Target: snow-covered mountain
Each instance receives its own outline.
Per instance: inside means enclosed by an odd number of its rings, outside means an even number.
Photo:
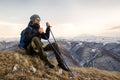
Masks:
[[[91,42],[104,43],[120,43],[120,37],[107,37],[101,36],[87,35],[83,35],[79,36],[72,38],[72,41],[82,41]]]

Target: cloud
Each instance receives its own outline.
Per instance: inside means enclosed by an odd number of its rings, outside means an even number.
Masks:
[[[0,21],[0,37],[8,38],[9,37],[19,37],[20,35],[21,30],[25,29],[24,28],[24,24],[20,24],[7,22]]]
[[[116,30],[120,29],[120,26],[114,26],[116,27],[112,27],[107,30]]]
[[[116,32],[120,32],[116,30],[120,30],[120,28],[119,26],[113,27],[116,25],[120,25],[120,4],[120,0],[1,0],[0,5],[1,5],[0,9],[1,13],[0,18],[0,38],[2,35],[6,35],[6,37],[19,35],[20,31],[25,27],[26,27],[29,21],[29,17],[33,14],[39,14],[41,18],[42,19],[41,24],[45,23],[46,21],[54,23],[55,27],[53,25],[53,29],[56,35],[58,36],[73,37],[73,35],[88,34],[92,34],[96,35],[103,32],[103,30],[109,32],[111,32],[111,34],[114,34],[115,30]],[[110,26],[108,25],[113,26],[106,29],[105,25],[106,26]],[[46,29],[46,27],[44,24],[43,27],[44,25]]]

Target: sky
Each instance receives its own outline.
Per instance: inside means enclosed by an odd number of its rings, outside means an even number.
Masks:
[[[52,30],[55,36],[58,37],[70,38],[86,34],[91,35],[100,36],[115,37],[119,37],[120,33],[120,0],[0,0],[0,38],[5,38],[20,37],[20,33],[23,29],[27,27],[29,21],[30,16],[34,14],[38,14],[41,18],[41,24],[40,24],[44,29],[45,30],[46,28],[45,23],[48,22],[52,25]]]

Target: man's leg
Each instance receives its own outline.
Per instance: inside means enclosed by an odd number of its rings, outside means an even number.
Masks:
[[[68,70],[63,62],[62,57],[61,59],[61,54],[62,54],[59,47],[57,43],[52,43],[52,44],[55,49],[56,50],[53,50],[53,49],[50,44],[46,45],[44,48],[45,51],[54,51],[55,57],[56,57],[58,64],[58,66],[67,71],[68,71]]]
[[[44,51],[54,51],[55,56],[59,64],[61,62],[61,60],[60,58],[59,55],[61,55],[61,53],[60,50],[58,46],[56,43],[52,43],[53,46],[54,46],[55,49],[56,49],[56,51],[53,50],[53,48],[51,47],[51,45],[49,44],[44,47]],[[57,54],[57,52],[59,53]],[[58,51],[56,52],[56,51]]]
[[[39,38],[38,37],[34,37],[31,42],[31,45],[33,49],[37,54],[38,52],[38,54],[40,58],[40,59],[44,61],[45,65],[47,65],[51,68],[53,68],[55,66],[51,64],[48,60],[47,55],[44,50],[42,46],[43,46],[43,45]]]
[[[27,54],[31,55],[31,56],[35,55],[35,50],[34,52],[32,45],[31,47],[31,43],[27,46],[26,50]]]

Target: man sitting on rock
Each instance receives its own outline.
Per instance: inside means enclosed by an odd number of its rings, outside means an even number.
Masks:
[[[36,15],[32,15],[30,18],[30,21],[27,28],[23,30],[21,34],[20,47],[22,47],[30,54],[38,54],[41,60],[43,60],[44,64],[50,67],[50,68],[54,68],[54,65],[50,63],[47,57],[47,55],[45,51],[53,51],[53,50],[50,44],[49,44],[45,46],[43,44],[41,41],[41,39],[43,39],[47,40],[47,37],[49,40],[50,32],[50,27],[51,27],[49,23],[47,21],[46,24],[46,30],[45,34],[43,28],[40,28],[40,24],[39,26],[41,20],[39,16],[35,14]],[[55,48],[59,53],[59,55],[55,52],[57,51],[54,51],[55,56],[58,62],[58,66],[67,71],[68,71],[67,69],[62,62],[60,57],[58,56],[61,55],[61,53],[57,44],[58,43],[52,43]]]

